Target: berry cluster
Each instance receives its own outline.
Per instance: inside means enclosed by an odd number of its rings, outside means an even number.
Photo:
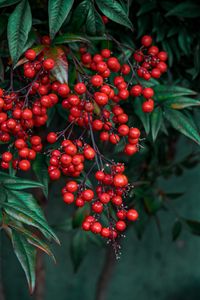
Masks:
[[[154,106],[154,92],[152,88],[143,86],[139,81],[139,76],[148,81],[151,77],[157,78],[168,69],[166,65],[167,56],[166,52],[161,51],[155,46],[151,46],[153,40],[148,36],[144,36],[141,41],[142,47],[133,54],[133,62],[121,63],[119,59],[113,55],[109,49],[104,49],[97,53],[93,54],[88,51],[87,47],[80,47],[80,53],[76,57],[69,48],[65,54],[71,56],[78,76],[75,84],[60,83],[55,79],[53,71],[56,65],[55,58],[50,57],[51,50],[50,39],[47,35],[42,38],[44,48],[38,53],[33,49],[28,49],[25,54],[23,69],[24,86],[20,89],[14,91],[12,80],[10,89],[6,91],[0,89],[0,142],[10,142],[9,151],[4,152],[1,157],[1,168],[8,169],[11,162],[14,169],[26,171],[31,167],[30,161],[35,159],[37,153],[43,150],[43,142],[40,136],[34,134],[34,128],[45,125],[48,119],[48,109],[60,102],[63,109],[68,111],[68,125],[63,131],[47,133],[45,140],[53,146],[46,153],[49,157],[48,173],[51,180],[56,180],[63,176],[77,178],[85,171],[84,179],[79,184],[74,180],[68,179],[66,185],[62,190],[63,201],[68,204],[74,203],[78,208],[86,205],[91,213],[87,215],[82,224],[83,229],[114,241],[118,235],[126,229],[127,221],[135,221],[139,217],[136,210],[127,208],[125,201],[132,186],[124,173],[125,169],[124,165],[108,159],[101,153],[96,142],[97,137],[103,143],[107,142],[116,145],[120,142],[124,144],[123,151],[125,155],[134,155],[139,149],[140,129],[129,125],[129,118],[122,106],[124,102],[135,97],[142,96],[145,100],[142,105],[143,113],[150,113]],[[86,183],[87,179],[93,172],[94,176],[93,180],[94,188],[88,187]],[[79,133],[75,135],[75,127]],[[14,75],[11,70],[12,79]],[[80,59],[76,58],[80,55]]]
[[[130,221],[136,221],[138,217],[137,211],[133,209],[126,210],[123,202],[123,198],[128,192],[131,187],[126,176],[123,173],[125,169],[123,164],[114,164],[109,168],[107,163],[106,167],[107,171],[100,170],[95,172],[95,177],[98,183],[95,192],[91,189],[85,187],[83,183],[78,185],[76,181],[68,181],[66,185],[62,190],[63,199],[65,203],[69,204],[74,203],[78,207],[82,207],[88,203],[91,205],[91,211],[94,215],[86,216],[82,224],[83,230],[92,232],[96,234],[99,234],[103,237],[111,239],[116,239],[117,236],[126,229],[126,219]],[[107,222],[101,220],[101,215],[107,215]],[[112,215],[110,212],[111,208],[113,211]]]
[[[83,144],[81,140],[77,140],[73,141],[68,139],[65,139],[61,144],[60,150],[53,150],[50,155],[50,165],[48,169],[49,175],[52,180],[56,180],[60,178],[61,174],[68,176],[75,177],[79,177],[84,168],[84,159],[93,160],[95,156],[95,152],[93,148],[89,145],[87,144]],[[54,134],[53,132],[48,134],[47,138],[48,142],[50,139],[55,133]],[[51,139],[51,144],[52,142],[52,137]]]

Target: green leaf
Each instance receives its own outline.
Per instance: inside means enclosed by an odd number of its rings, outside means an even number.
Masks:
[[[53,231],[49,226],[45,220],[37,215],[37,214],[29,209],[21,207],[22,206],[17,205],[13,206],[12,204],[6,203],[2,203],[4,209],[9,216],[14,219],[30,226],[36,227],[39,230],[43,233],[46,238],[50,239],[53,238],[59,245],[59,241],[57,237]]]
[[[9,223],[8,226],[12,229],[16,230],[17,232],[25,237],[30,244],[45,252],[48,255],[55,261],[55,258],[48,245],[40,239],[34,234],[30,231],[21,226],[19,226],[13,223]]]
[[[55,47],[56,55],[54,55],[55,65],[51,72],[54,77],[61,83],[68,83],[68,63],[66,59],[65,53],[64,52],[61,48],[57,47]]]
[[[160,102],[168,100],[182,96],[196,95],[197,94],[195,91],[179,86],[158,85],[157,85],[154,88],[156,99],[156,100]]]
[[[103,23],[102,19],[98,12],[97,12],[91,2],[90,7],[87,16],[86,23],[86,27],[87,33],[89,33],[91,35],[102,35],[105,31],[105,27]]]
[[[20,190],[30,188],[42,188],[43,186],[42,184],[31,180],[22,179],[22,178],[14,176],[12,176],[3,172],[0,172],[0,182],[8,189],[16,190]]]
[[[182,230],[182,223],[178,220],[177,219],[173,225],[172,230],[172,239],[173,241],[177,240],[177,239],[179,236]]]
[[[27,208],[28,209],[35,213],[38,217],[42,219],[46,222],[46,220],[44,214],[42,210],[35,199],[32,194],[24,192],[18,191],[6,190],[7,200],[8,198],[8,203],[12,205],[13,206],[20,206],[25,209]]]
[[[38,180],[39,180],[43,187],[44,194],[47,198],[48,196],[48,188],[49,178],[46,161],[45,160],[45,155],[41,154],[38,153],[36,159],[34,161],[32,166]]]
[[[78,42],[89,43],[90,41],[86,38],[84,36],[78,35],[71,33],[68,33],[61,35],[55,38],[54,40],[54,44],[63,44],[67,43]]]
[[[74,270],[77,271],[87,252],[87,243],[88,241],[86,233],[81,230],[80,230],[73,236],[73,240],[72,240],[70,252],[74,267]]]
[[[34,289],[35,285],[35,276],[36,256],[36,252],[33,246],[29,244],[25,237],[15,231],[12,231],[12,233],[11,237],[14,251],[25,273],[29,286],[30,292],[32,293]]]
[[[133,26],[122,6],[116,1],[104,0],[96,0],[96,3],[101,12],[111,20],[115,22],[125,26],[132,30],[133,30]]]
[[[158,108],[155,108],[150,117],[151,121],[151,132],[153,141],[155,141],[157,137],[157,136],[162,124],[162,111],[160,107],[156,107]]]
[[[67,17],[72,7],[74,0],[49,0],[48,5],[49,21],[49,25],[50,35],[51,39],[53,39],[56,33],[57,33]]]
[[[156,3],[154,2],[144,2],[141,6],[137,14],[137,16],[139,16],[147,13],[151,11],[156,7]]]
[[[183,2],[178,4],[169,11],[167,12],[166,16],[176,16],[186,18],[195,18],[200,16],[200,6],[191,2],[187,1],[189,2]]]
[[[192,220],[184,219],[184,221],[187,225],[189,229],[192,233],[196,235],[200,235],[200,222],[195,220]]]
[[[191,50],[191,42],[192,42],[190,33],[183,29],[181,30],[179,30],[178,38],[178,42],[179,46],[185,55],[189,55]]]
[[[149,114],[145,114],[142,110],[141,103],[140,99],[138,99],[133,102],[135,102],[134,105],[134,109],[135,107],[134,111],[137,116],[138,116],[142,123],[144,127],[146,134],[148,135],[150,131],[150,118]],[[137,101],[138,100],[140,101]]]
[[[31,28],[32,23],[32,19],[31,10],[29,4],[27,0],[22,0],[17,6],[13,12],[10,16],[8,22],[8,28],[7,32],[8,38],[8,42],[10,54],[14,65],[16,64],[23,51],[28,38],[28,35]]]
[[[10,6],[19,2],[21,0],[0,0],[0,7],[5,7]]]
[[[188,117],[187,117],[181,112],[174,110],[170,109],[166,109],[164,113],[164,116],[176,130],[180,132],[194,141],[200,145],[200,136],[197,130],[194,125]]]
[[[84,24],[86,20],[87,15],[90,7],[90,0],[84,0],[77,6],[73,13],[72,20],[73,29],[74,28],[80,30],[80,29]]]
[[[182,97],[178,98],[170,99],[164,102],[164,105],[174,109],[179,109],[177,110],[182,109],[187,107],[196,106],[200,106],[200,101],[196,99],[194,99],[187,97]]]

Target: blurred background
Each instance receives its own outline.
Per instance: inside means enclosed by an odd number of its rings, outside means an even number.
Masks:
[[[120,239],[121,251],[121,258],[116,260],[113,248],[100,240],[91,238],[85,239],[85,233],[79,230],[81,216],[63,203],[60,196],[60,191],[65,181],[50,186],[49,199],[42,202],[47,219],[56,231],[61,242],[61,246],[51,245],[57,261],[56,265],[45,255],[38,253],[36,292],[30,297],[24,274],[13,252],[10,242],[6,236],[0,233],[1,237],[0,251],[1,267],[1,283],[0,300],[116,300],[126,299],[155,300],[196,300],[200,299],[200,221],[200,164],[199,147],[192,141],[182,135],[169,126],[168,131],[166,135],[162,130],[154,145],[147,137],[139,154],[127,161],[128,169],[127,173],[131,181],[137,182],[131,201],[135,204],[139,211],[140,218],[137,224],[130,226],[126,232],[126,237]],[[199,94],[200,86],[199,82],[200,76],[200,6],[199,1],[155,1],[138,0],[130,2],[129,14],[135,29],[134,33],[127,34],[129,38],[138,39],[145,34],[151,34],[158,45],[168,52],[170,68],[167,75],[163,80],[162,84],[177,84],[195,91]],[[37,13],[38,19],[45,13],[46,1],[30,1],[33,13]],[[199,107],[189,111],[192,115],[199,132],[200,128],[200,112]],[[111,32],[115,30],[111,22],[108,26]],[[140,185],[140,180],[147,181],[147,185]],[[66,24],[66,30],[70,30],[70,25]],[[41,12],[35,12],[41,7]]]

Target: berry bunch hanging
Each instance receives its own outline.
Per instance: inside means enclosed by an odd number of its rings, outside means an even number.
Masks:
[[[77,76],[75,84],[61,83],[54,77],[55,59],[49,55],[51,47],[49,36],[43,36],[42,41],[44,48],[38,53],[35,48],[26,50],[22,71],[24,86],[18,90],[14,90],[12,84],[8,91],[0,89],[0,142],[9,143],[8,151],[4,152],[1,157],[1,168],[8,169],[11,163],[14,169],[25,171],[31,169],[31,161],[35,159],[39,151],[47,154],[49,159],[48,173],[51,180],[57,180],[62,176],[66,176],[66,184],[62,190],[63,201],[67,204],[74,204],[78,207],[87,206],[90,213],[86,216],[82,224],[83,230],[92,232],[110,240],[115,240],[126,228],[129,221],[136,221],[138,217],[138,212],[134,208],[129,209],[126,202],[127,195],[133,187],[125,174],[125,167],[122,163],[109,160],[99,149],[96,140],[97,136],[102,144],[112,144],[117,148],[119,143],[123,143],[123,151],[125,155],[133,155],[140,150],[140,130],[130,123],[128,116],[121,105],[126,101],[134,101],[135,97],[141,96],[141,106],[144,113],[152,113],[154,106],[154,90],[140,83],[140,77],[147,81],[151,78],[159,78],[167,69],[167,53],[152,45],[152,38],[148,36],[143,36],[140,49],[135,52],[132,58],[125,63],[121,63],[119,59],[108,49],[103,49],[98,53],[92,53],[84,46],[79,48],[79,54],[75,55],[71,49],[66,49],[66,62],[68,55],[72,57]],[[45,138],[35,134],[35,128],[44,126],[48,119],[48,110],[57,104],[61,104],[63,110],[69,118],[65,129],[55,132],[49,132]],[[87,186],[87,178],[93,175],[95,183],[92,188]],[[46,152],[44,147],[46,143],[51,145]],[[77,135],[75,128],[80,128]]]

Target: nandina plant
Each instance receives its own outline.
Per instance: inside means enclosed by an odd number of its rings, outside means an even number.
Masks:
[[[136,203],[131,202],[135,187],[140,187],[144,196],[147,192],[146,185],[150,187],[148,168],[142,164],[137,173],[138,183],[130,174],[129,162],[134,155],[139,162],[140,150],[155,142],[159,134],[167,131],[169,124],[200,145],[200,138],[197,130],[187,114],[177,110],[199,105],[199,101],[190,97],[196,93],[180,86],[169,86],[159,82],[162,74],[166,78],[168,53],[155,44],[150,34],[145,34],[138,41],[131,31],[133,27],[122,1],[95,1],[85,0],[77,5],[71,0],[60,1],[54,0],[48,2],[49,26],[42,24],[32,24],[31,7],[27,1],[22,1],[3,1],[0,6],[5,8],[4,15],[8,15],[7,34],[3,32],[7,47],[1,63],[0,116],[1,168],[1,188],[0,217],[1,227],[11,240],[15,252],[25,272],[32,293],[35,285],[35,249],[39,248],[54,258],[47,242],[52,239],[59,244],[55,231],[48,224],[35,196],[23,190],[31,188],[41,188],[47,200],[49,182],[61,181],[63,185],[60,194],[68,210],[68,205],[73,205],[77,210],[74,215],[76,226],[88,237],[92,234],[97,238],[103,239],[112,245],[117,258],[120,256],[120,239],[129,224],[142,222]],[[162,207],[145,199],[144,203],[148,209],[147,214],[153,214]],[[113,26],[126,27],[127,38],[118,36],[113,30]],[[174,232],[177,236],[177,223]],[[36,12],[37,4],[32,10]],[[42,7],[45,13],[47,7]],[[164,120],[169,121],[166,126]],[[144,138],[148,141],[146,146]]]

